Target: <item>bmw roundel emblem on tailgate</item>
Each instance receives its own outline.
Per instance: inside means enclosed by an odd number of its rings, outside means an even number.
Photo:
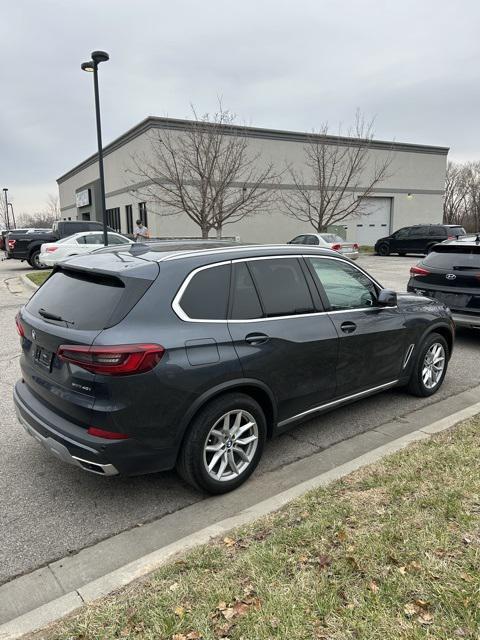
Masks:
[[[36,338],[36,334],[35,330],[32,330],[32,339],[35,340]]]
[[[451,280],[452,280],[456,279],[456,275],[452,273],[446,274],[446,279]]]

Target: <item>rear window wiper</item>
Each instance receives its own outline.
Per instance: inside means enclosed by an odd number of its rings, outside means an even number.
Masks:
[[[43,308],[40,308],[38,312],[41,316],[47,319],[60,322],[64,322],[67,324],[75,324],[73,323],[75,322],[64,319],[60,316],[49,312]]]

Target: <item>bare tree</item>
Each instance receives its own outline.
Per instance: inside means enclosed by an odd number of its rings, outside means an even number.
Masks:
[[[9,221],[11,227],[12,222],[7,213],[6,205],[4,201],[3,197],[0,197],[0,229],[8,229],[9,225]]]
[[[465,178],[466,184],[466,210],[465,225],[469,231],[480,231],[480,162],[476,161],[477,162],[469,162],[464,165]]]
[[[445,184],[444,207],[444,212],[443,219],[445,224],[463,224],[467,213],[468,185],[468,179],[465,165],[458,164],[450,161],[447,164]]]
[[[132,157],[134,168],[132,172],[140,183],[135,189],[135,195],[154,204],[159,216],[170,216],[184,213],[201,228],[202,238],[207,238],[210,231],[215,228],[217,237],[221,237],[223,228],[245,218],[268,210],[274,198],[275,190],[271,188],[277,179],[272,162],[263,163],[259,153],[249,153],[248,129],[235,124],[235,117],[220,104],[218,112],[212,115],[208,114],[199,117],[192,107],[194,120],[187,123],[183,131],[157,130],[150,131],[150,154]]]
[[[318,232],[324,231],[330,226],[361,214],[363,210],[362,198],[369,196],[380,183],[388,177],[392,156],[391,151],[381,159],[376,159],[371,152],[373,136],[373,121],[367,122],[361,114],[357,112],[354,128],[348,131],[346,137],[329,135],[329,129],[327,124],[322,125],[319,132],[312,135],[308,143],[304,147],[304,162],[307,174],[290,165],[287,169],[295,189],[284,192],[283,200],[287,215],[310,225]]]
[[[32,228],[51,228],[54,222],[57,218],[52,214],[48,212],[44,211],[43,212],[33,213],[24,213],[19,216],[17,223],[17,227]]]
[[[60,219],[61,215],[59,200],[58,195],[52,194],[48,194],[46,202],[45,212],[48,216],[54,220],[54,221]]]

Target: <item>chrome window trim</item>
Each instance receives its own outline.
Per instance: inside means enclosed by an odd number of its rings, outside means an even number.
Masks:
[[[197,323],[214,323],[218,324],[231,323],[248,323],[257,322],[274,321],[306,317],[313,317],[328,314],[350,313],[354,312],[378,310],[384,308],[371,306],[360,308],[333,310],[327,310],[302,314],[286,315],[262,318],[244,319],[212,319],[190,318],[181,307],[181,299],[186,289],[193,278],[198,272],[208,269],[228,264],[264,260],[295,258],[309,258],[314,257],[329,260],[335,260],[347,264],[367,277],[376,287],[383,288],[377,281],[361,268],[354,264],[351,264],[341,257],[321,255],[301,254],[290,254],[246,257],[242,258],[234,258],[230,260],[225,260],[198,267],[192,270],[186,277],[176,294],[172,302],[172,308],[176,315],[183,321]],[[180,256],[172,256],[172,259],[178,257],[187,257],[183,254]],[[390,309],[397,308],[397,306],[393,307],[383,307]],[[194,255],[198,255],[201,252],[197,251]]]
[[[284,426],[302,417],[321,410],[355,398],[359,398],[365,395],[391,387],[398,383],[398,379],[387,383],[353,394],[322,404],[295,415],[278,423],[278,427]]]

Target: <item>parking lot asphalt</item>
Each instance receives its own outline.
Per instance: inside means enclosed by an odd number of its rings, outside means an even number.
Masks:
[[[159,518],[202,500],[215,500],[189,488],[172,472],[133,478],[103,478],[87,474],[78,469],[65,465],[49,455],[30,437],[16,421],[12,399],[12,386],[19,376],[19,344],[14,321],[15,314],[31,293],[21,283],[19,276],[29,271],[28,266],[15,260],[0,263],[0,464],[0,583],[70,554],[119,532]],[[428,399],[413,398],[399,390],[388,391],[309,421],[269,443],[263,459],[255,475],[259,477],[271,470],[312,455],[337,443],[428,405],[480,384],[478,357],[480,353],[480,332],[463,330],[458,332],[456,346],[445,382],[438,394]],[[410,266],[419,260],[414,257],[360,257],[359,263],[368,270],[385,286],[405,291]]]

